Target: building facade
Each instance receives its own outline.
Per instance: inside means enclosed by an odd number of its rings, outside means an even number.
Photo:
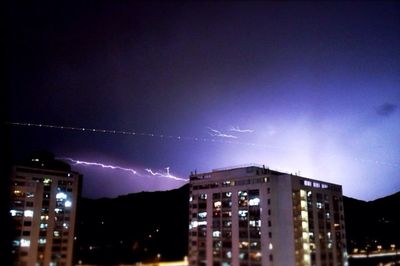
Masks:
[[[10,213],[14,230],[12,248],[12,254],[14,258],[14,265],[23,266],[68,266],[72,265],[73,255],[73,249],[77,202],[80,195],[81,180],[82,176],[75,172],[71,171],[69,165],[47,156],[47,158],[33,157],[29,163],[13,167],[11,182]]]
[[[208,173],[194,174],[190,176],[189,239],[189,247],[188,251],[189,265],[226,266],[265,266],[269,265],[280,266],[342,266],[347,265],[347,259],[342,194],[342,186],[270,170],[263,167],[250,166],[239,168],[216,170]]]

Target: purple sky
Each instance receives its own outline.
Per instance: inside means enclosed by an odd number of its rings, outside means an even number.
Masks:
[[[113,196],[145,190],[159,190],[180,187],[184,182],[149,174],[145,169],[166,173],[167,166],[172,174],[186,179],[191,171],[208,171],[215,168],[253,163],[263,164],[272,168],[343,185],[344,195],[369,200],[400,191],[400,4],[395,2],[264,2],[143,4],[126,1],[85,1],[85,3],[56,3],[47,5],[19,3],[10,4],[8,12],[8,86],[7,95],[8,121],[116,130],[128,130],[176,137],[168,138],[18,126],[11,126],[12,159],[25,158],[33,149],[48,149],[58,156],[136,169],[138,175],[122,170],[80,165],[73,168],[84,174],[84,196],[93,197]],[[193,138],[205,138],[223,142],[197,141]],[[254,132],[236,132],[231,129],[248,129]],[[229,142],[246,142],[254,145],[233,144]],[[178,140],[177,135],[191,138]]]

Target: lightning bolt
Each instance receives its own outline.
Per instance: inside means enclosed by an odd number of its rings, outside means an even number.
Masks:
[[[69,161],[76,165],[92,166],[96,166],[100,167],[105,168],[116,170],[120,170],[129,172],[135,175],[138,175],[138,172],[135,170],[131,168],[119,167],[121,166],[107,165],[102,163],[96,162],[90,162],[72,159],[73,158],[59,158],[57,159],[65,160]]]
[[[237,139],[238,137],[233,135],[222,133],[221,131],[208,127],[207,128],[212,132],[209,132],[210,135],[216,137],[230,138],[234,138]]]
[[[92,162],[77,160],[70,158],[58,158],[56,159],[65,160],[71,162],[75,165],[92,166],[110,169],[115,170],[119,170],[128,172],[134,175],[141,176],[147,175],[146,174],[140,173],[139,170],[134,170],[136,169],[123,167],[116,165],[111,165],[105,164],[98,162]],[[158,172],[154,172],[149,168],[145,168],[145,172],[149,173],[153,176],[155,176],[172,179],[177,181],[181,181],[186,182],[189,180],[183,178],[177,177],[171,174],[169,170],[171,168],[167,167],[165,173]]]
[[[231,127],[229,130],[229,131],[241,133],[252,133],[256,130],[248,129],[241,129],[237,126],[238,127]]]
[[[150,168],[146,168],[145,171],[149,173],[153,176],[156,176],[170,178],[175,180],[184,181],[188,181],[185,179],[181,178],[171,175],[169,169],[171,168],[169,167],[165,167],[166,171],[165,173],[157,172],[157,171],[155,172],[151,169]]]

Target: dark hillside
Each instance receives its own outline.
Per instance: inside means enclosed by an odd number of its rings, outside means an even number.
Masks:
[[[112,199],[101,199],[95,200],[83,199],[80,206],[79,219],[76,259],[86,263],[105,265],[157,260],[157,255],[160,254],[160,260],[181,260],[187,254],[188,224],[188,207],[189,187],[186,185],[179,189],[160,192],[144,192],[122,196]],[[381,245],[386,249],[392,244],[400,245],[400,192],[390,196],[369,202],[362,201],[344,196],[344,204],[348,249],[350,254],[354,248],[365,249],[368,245],[368,250],[376,249],[377,245]]]

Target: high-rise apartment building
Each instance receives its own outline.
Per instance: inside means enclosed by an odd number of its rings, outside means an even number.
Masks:
[[[270,170],[263,167],[250,166],[238,168],[217,170],[207,173],[195,173],[190,176],[189,245],[189,265],[226,266],[265,266],[269,265],[280,266],[342,266],[347,265],[347,259],[342,194],[342,186],[290,174]]]
[[[71,170],[69,165],[55,159],[51,155],[42,153],[32,157],[31,161],[14,167],[12,172],[11,183],[10,214],[13,222],[14,232],[12,247],[12,252],[16,266],[70,266],[72,263],[75,223],[77,201],[80,193],[81,175]]]

